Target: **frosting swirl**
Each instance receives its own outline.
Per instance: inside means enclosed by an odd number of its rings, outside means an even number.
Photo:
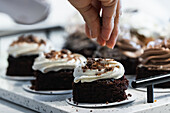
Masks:
[[[83,83],[84,82],[91,82],[101,79],[117,79],[121,78],[124,74],[125,71],[123,65],[120,63],[112,59],[106,59],[97,58],[93,59],[88,59],[87,62],[76,67],[74,71],[74,78],[75,76],[74,82],[77,83],[80,81]]]
[[[33,67],[34,70],[38,70],[42,72],[42,73],[46,73],[50,71],[58,71],[62,69],[74,69],[77,65],[82,63],[86,61],[86,58],[83,56],[79,54],[73,54],[68,50],[64,50],[64,49],[60,51],[56,51],[52,50],[51,52],[47,53],[43,53],[37,58],[35,60]]]
[[[143,52],[142,45],[143,44],[139,44],[139,43],[134,41],[130,39],[127,39],[123,38],[119,40],[118,40],[117,44],[116,44],[122,53],[126,56],[130,57],[131,58],[135,58],[139,57],[142,53]]]
[[[170,70],[170,45],[169,47],[170,43],[170,40],[166,40],[166,39],[164,40],[159,40],[153,41],[149,43],[148,42],[147,48],[141,56],[140,60],[142,64],[146,67],[158,70]]]
[[[25,36],[23,35],[19,37],[18,40],[14,41],[10,46],[8,50],[8,53],[14,57],[16,57],[26,55],[35,55],[40,53],[41,52],[45,51],[47,43],[46,45],[46,43],[43,39],[39,39],[36,37],[32,35]]]

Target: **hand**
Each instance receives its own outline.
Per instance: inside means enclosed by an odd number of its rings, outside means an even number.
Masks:
[[[85,27],[86,33],[89,38],[97,38],[98,43],[103,46],[107,45],[109,48],[113,48],[116,42],[118,36],[119,28],[119,19],[121,12],[121,5],[120,0],[69,0],[70,3],[80,12],[84,19],[86,23]],[[100,12],[102,11],[101,18],[100,16]],[[102,20],[102,22],[99,21]]]

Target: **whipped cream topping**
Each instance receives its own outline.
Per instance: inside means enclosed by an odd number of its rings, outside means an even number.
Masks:
[[[54,50],[48,53],[42,53],[39,57],[35,59],[35,61],[33,65],[33,69],[36,70],[38,70],[42,72],[42,73],[46,73],[52,71],[59,71],[63,69],[73,69],[78,65],[86,61],[86,58],[83,56],[79,54],[73,54],[68,50],[64,50],[64,49],[60,51],[54,51]]]
[[[146,67],[159,70],[170,70],[170,45],[169,47],[170,43],[170,40],[155,40],[157,41],[153,41],[149,43],[148,42],[147,48],[141,56],[140,60],[142,64]]]
[[[77,83],[80,81],[81,81],[81,83],[87,82],[91,82],[102,79],[117,79],[121,78],[124,74],[125,71],[123,65],[120,63],[112,59],[106,59],[97,58],[93,59],[88,59],[87,62],[84,63],[76,67],[74,71],[74,78],[75,76],[74,82]]]
[[[27,35],[29,36],[21,36],[17,39],[19,40],[14,41],[10,46],[8,50],[9,55],[13,55],[11,56],[16,57],[27,55],[37,55],[41,52],[45,51],[48,48],[45,40],[41,39],[38,38],[31,35]]]

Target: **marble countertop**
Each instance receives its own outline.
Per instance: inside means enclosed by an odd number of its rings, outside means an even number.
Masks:
[[[17,105],[14,103],[12,103],[8,101],[1,99],[0,100],[0,113],[21,113],[25,112],[30,113],[35,113],[35,111],[31,110],[21,106]]]
[[[155,98],[155,103],[147,103],[146,100],[146,92],[139,91],[131,88],[130,86],[128,90],[134,96],[136,96],[136,100],[134,102],[117,106],[114,106],[106,108],[82,108],[73,106],[66,103],[65,99],[73,96],[71,95],[73,94],[59,95],[45,95],[35,94],[28,92],[25,91],[22,87],[22,85],[27,83],[28,82],[21,81],[17,81],[9,80],[2,78],[0,78],[0,84],[1,82],[0,89],[0,98],[10,101],[17,104],[25,107],[39,112],[54,113],[72,113],[77,112],[82,113],[86,112],[87,113],[93,111],[91,112],[100,113],[106,113],[110,112],[119,113],[125,113],[136,112],[141,113],[148,112],[152,113],[163,112],[169,112],[170,110],[170,93],[156,93],[154,94]],[[127,76],[127,77],[130,81],[133,80],[134,76]]]

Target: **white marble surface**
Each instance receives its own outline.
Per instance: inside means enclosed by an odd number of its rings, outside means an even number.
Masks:
[[[24,107],[20,106],[15,104],[2,99],[0,99],[0,113],[21,113],[25,112],[30,113],[35,113],[35,111],[33,111]]]
[[[137,96],[136,100],[132,103],[116,106],[105,108],[100,108],[96,109],[92,108],[83,108],[72,106],[66,103],[65,99],[72,96],[71,94],[63,95],[44,95],[34,94],[27,92],[22,88],[22,84],[25,84],[26,82],[6,80],[7,79],[0,78],[0,84],[1,82],[0,89],[0,98],[2,98],[28,108],[41,112],[52,113],[73,113],[77,111],[80,113],[84,113],[85,112],[87,113],[91,111],[91,110],[96,113],[106,113],[110,112],[119,113],[125,113],[136,112],[140,113],[149,112],[149,113],[170,112],[170,94],[168,93],[155,93],[155,98],[156,102],[154,103],[149,103],[151,104],[146,103],[146,92],[143,92],[139,91],[129,88],[128,91]],[[130,79],[134,77],[128,76],[129,80]]]

